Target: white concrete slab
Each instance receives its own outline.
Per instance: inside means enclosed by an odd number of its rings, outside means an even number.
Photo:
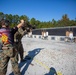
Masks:
[[[66,42],[59,41],[45,40],[40,39],[36,38],[31,38],[23,37],[22,41],[25,53],[24,51],[24,57],[27,55],[31,57],[32,58],[23,63],[19,64],[20,67],[22,64],[24,65],[20,68],[22,75],[56,75],[56,73],[59,75],[76,75],[76,43]],[[7,75],[8,75],[12,72],[11,65],[12,64],[9,64],[8,71],[7,70]]]

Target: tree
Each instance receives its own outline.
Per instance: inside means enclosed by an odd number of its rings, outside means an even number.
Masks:
[[[68,26],[70,21],[67,14],[66,14],[62,16],[61,23],[62,26]]]
[[[32,18],[30,21],[31,26],[32,25],[35,25],[36,20],[34,19],[36,18]]]
[[[21,15],[20,18],[20,20],[23,19],[27,22],[29,21],[29,18],[25,15]]]
[[[4,18],[4,13],[0,12],[0,20]]]
[[[40,23],[39,19],[38,21],[37,19],[35,22],[35,26],[37,29]]]
[[[53,21],[45,22],[46,21],[42,22],[41,21],[34,19],[36,18],[31,18],[29,21],[29,17],[28,17],[25,15],[20,15],[22,16],[9,14],[5,14],[2,12],[0,12],[0,20],[3,18],[9,20],[11,24],[10,23],[11,27],[12,27],[17,25],[21,19],[24,19],[25,20],[27,25],[31,24],[32,25],[36,27],[37,28],[44,28],[57,27],[70,26],[76,26],[76,17],[75,20],[71,20],[69,19],[67,14],[64,14],[61,19],[57,21],[54,19],[51,20]]]
[[[57,23],[53,18],[52,20],[52,26],[55,27],[56,27]]]

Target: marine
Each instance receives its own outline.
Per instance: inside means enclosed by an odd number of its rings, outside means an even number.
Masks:
[[[20,56],[20,60],[21,62],[25,60],[23,60],[24,55],[24,51],[22,43],[22,41],[21,41],[23,36],[26,34],[27,34],[27,33],[26,29],[23,29],[23,27],[20,27],[16,33],[14,35],[14,40],[15,44],[14,42],[15,46],[16,50],[17,48],[18,53]],[[16,58],[19,60],[19,57]]]
[[[20,70],[18,65],[18,61],[16,60],[16,56],[18,53],[16,49],[14,47],[14,35],[18,30],[18,28],[22,27],[24,24],[24,20],[21,20],[21,21],[16,27],[12,28],[10,28],[10,22],[8,20],[2,19],[1,21],[1,25],[2,27],[0,29],[0,75],[6,75],[8,63],[10,59],[11,61],[12,66],[14,74],[15,75],[21,75]]]

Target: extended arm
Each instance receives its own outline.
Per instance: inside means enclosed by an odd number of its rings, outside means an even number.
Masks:
[[[22,29],[22,28],[21,26],[18,30],[18,31],[22,36],[28,33],[27,32],[27,31]]]

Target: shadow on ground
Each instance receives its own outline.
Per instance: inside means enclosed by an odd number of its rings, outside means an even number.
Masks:
[[[55,69],[56,68],[51,67],[49,73],[44,74],[47,75],[57,75],[57,73]]]
[[[21,69],[22,67],[21,74],[24,75],[27,70],[30,64],[31,65],[35,65],[31,63],[36,55],[43,49],[45,48],[37,48],[31,51],[29,51],[27,56],[25,56],[24,61],[19,63],[19,68]],[[12,73],[9,75],[13,75],[13,71]]]

